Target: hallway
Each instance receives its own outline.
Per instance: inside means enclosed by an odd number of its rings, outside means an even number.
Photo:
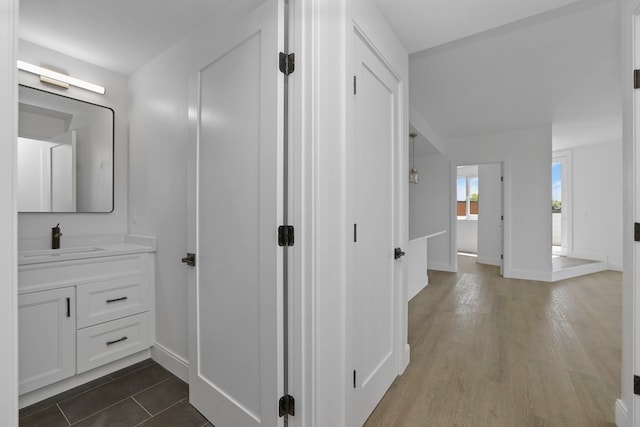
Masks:
[[[505,279],[499,276],[497,267],[475,264],[475,258],[458,256],[458,273],[429,271],[429,286],[411,300],[409,310],[409,341],[411,348],[411,362],[404,374],[396,380],[367,422],[366,426],[445,426],[502,427],[519,426],[614,427],[614,404],[620,393],[622,273],[608,271],[552,283]]]

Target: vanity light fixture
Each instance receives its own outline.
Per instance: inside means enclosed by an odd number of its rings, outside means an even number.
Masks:
[[[419,180],[418,173],[415,167],[415,138],[417,135],[416,133],[412,133],[408,136],[410,136],[412,145],[412,168],[409,175],[409,182],[412,184],[418,184]]]
[[[41,81],[47,83],[66,88],[70,85],[85,89],[100,94],[105,94],[105,88],[95,84],[91,83],[66,75],[50,70],[19,60],[18,59],[17,64],[18,69],[24,71],[38,75],[41,77]]]

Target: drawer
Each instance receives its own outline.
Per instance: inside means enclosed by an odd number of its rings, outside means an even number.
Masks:
[[[140,313],[149,310],[150,301],[150,288],[147,276],[133,276],[81,285],[77,286],[77,327],[82,328],[117,319],[122,317]]]
[[[129,255],[102,257],[87,259],[32,264],[19,266],[18,279],[19,292],[26,292],[49,289],[62,286],[77,285],[98,281],[109,280],[124,277],[149,274],[149,254],[133,254]]]
[[[149,324],[148,313],[140,314],[82,329],[77,331],[77,373],[81,373],[149,348],[150,344]]]

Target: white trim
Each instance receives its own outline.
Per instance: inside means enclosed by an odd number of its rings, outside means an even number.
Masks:
[[[608,269],[608,264],[605,262],[599,261],[601,262],[596,262],[573,267],[557,271],[552,271],[552,281],[554,282],[566,279],[604,271]]]
[[[187,383],[189,382],[189,362],[179,355],[170,350],[166,347],[156,342],[154,342],[150,350],[151,352],[151,358],[181,380]]]
[[[619,272],[623,272],[623,265],[621,264],[608,263],[607,265],[607,269],[610,270]]]
[[[621,399],[617,399],[615,403],[615,421],[617,427],[631,427],[629,421],[628,412],[625,404]]]
[[[0,201],[0,221],[4,227],[5,233],[0,242],[0,322],[0,339],[3,344],[0,354],[0,425],[7,426],[18,426],[18,372],[17,257],[17,231],[16,174],[17,108],[18,91],[16,62],[18,49],[17,41],[19,0],[0,0]]]
[[[428,263],[428,269],[431,270],[450,272],[456,272],[457,268],[454,266],[450,264],[441,263],[433,262],[435,263],[429,262]]]
[[[584,252],[578,253],[573,252],[568,254],[567,257],[571,258],[584,259],[594,261],[599,261],[606,262],[607,260],[607,255],[603,253],[588,253]]]
[[[504,275],[505,278],[509,278],[527,280],[533,281],[550,282],[552,281],[551,273],[543,272],[530,271],[516,270],[511,270],[510,275]]]
[[[314,262],[313,241],[314,221],[313,210],[315,169],[314,164],[314,110],[315,94],[313,85],[315,65],[315,32],[316,7],[315,0],[301,0],[289,3],[290,13],[292,18],[290,30],[292,51],[296,53],[297,71],[289,77],[291,139],[300,143],[290,144],[292,160],[290,167],[290,195],[291,223],[295,225],[297,233],[300,237],[290,252],[291,281],[294,285],[290,287],[291,314],[290,321],[290,346],[291,354],[289,370],[289,393],[296,398],[296,416],[289,418],[289,427],[311,426],[314,415],[314,353],[315,331],[313,311],[314,302],[313,293],[313,270]]]

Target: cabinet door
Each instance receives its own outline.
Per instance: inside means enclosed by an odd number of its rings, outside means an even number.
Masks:
[[[75,374],[76,357],[75,336],[76,332],[75,299],[75,287],[68,287],[52,290],[19,295],[19,393],[23,394],[66,378]]]

